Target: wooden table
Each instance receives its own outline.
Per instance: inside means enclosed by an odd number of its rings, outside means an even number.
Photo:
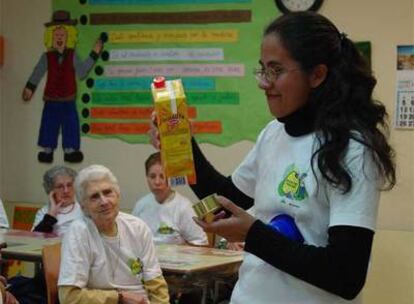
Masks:
[[[172,272],[178,274],[190,274],[204,272],[227,271],[236,268],[241,264],[243,257],[242,252],[204,247],[199,247],[179,245],[164,244],[156,246],[158,258],[162,269],[166,272]]]
[[[158,258],[165,277],[169,285],[170,290],[174,293],[181,292],[186,292],[194,290],[194,286],[202,290],[202,298],[201,303],[203,304],[207,302],[208,291],[210,287],[214,287],[213,302],[217,299],[217,288],[215,282],[217,280],[223,280],[223,278],[234,276],[237,272],[243,258],[242,252],[204,247],[199,247],[179,245],[169,245],[165,244],[156,246]]]
[[[26,231],[20,230],[10,230],[0,229],[0,238],[2,242],[5,242],[7,247],[1,249],[1,255],[3,259],[12,259],[24,261],[37,262],[41,262],[42,256],[41,252],[43,247],[46,245],[55,243],[60,242],[60,238],[53,234],[37,232]]]
[[[225,271],[239,266],[242,261],[242,252],[210,248],[179,245],[162,244],[155,246],[161,267],[166,272],[172,272],[178,274],[189,274],[202,272]],[[1,254],[4,259],[15,259],[25,261],[32,261],[37,262],[41,261],[41,251],[43,246],[60,242],[60,238],[53,234],[16,230],[8,230],[0,229],[0,238],[7,244],[6,248],[1,249]]]
[[[202,303],[206,303],[208,289],[217,277],[221,277],[227,275],[234,275],[238,270],[243,258],[242,252],[204,247],[199,247],[179,245],[164,244],[156,246],[157,256],[165,277],[171,289],[184,292],[197,286],[203,290]],[[61,242],[60,238],[52,234],[15,230],[0,230],[0,239],[7,244],[6,248],[1,249],[1,254],[3,259],[11,259],[34,262],[39,265],[42,260],[42,248],[46,245]]]

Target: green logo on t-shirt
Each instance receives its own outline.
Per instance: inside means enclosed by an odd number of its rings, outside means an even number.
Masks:
[[[166,224],[167,223],[161,222],[159,227],[158,229],[158,233],[161,234],[165,235],[172,234],[173,234],[175,230],[171,227]]]
[[[140,258],[139,257],[135,259],[131,258],[127,260],[129,261],[127,262],[130,268],[132,274],[136,276],[142,274],[143,270],[143,264]]]
[[[307,175],[307,173],[300,174],[294,164],[291,164],[287,169],[285,173],[284,178],[281,182],[278,187],[278,192],[280,196],[284,196],[288,198],[293,199],[297,201],[303,200],[308,197],[308,195],[304,184],[304,180]]]

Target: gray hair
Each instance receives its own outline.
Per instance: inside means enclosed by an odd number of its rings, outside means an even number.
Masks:
[[[62,166],[54,166],[45,172],[43,176],[43,186],[46,193],[48,194],[52,191],[54,187],[55,179],[58,176],[67,176],[72,178],[72,181],[74,181],[77,175],[76,171],[68,167]]]
[[[100,165],[92,165],[80,170],[75,180],[75,188],[77,201],[82,205],[83,205],[85,198],[85,193],[86,189],[90,182],[94,181],[98,181],[103,179],[107,179],[113,184],[115,192],[120,194],[120,190],[117,178],[114,175],[109,169],[104,166]]]

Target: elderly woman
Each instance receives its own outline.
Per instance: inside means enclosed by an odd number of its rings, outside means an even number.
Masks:
[[[32,230],[40,232],[54,233],[61,236],[65,233],[72,221],[82,216],[82,212],[79,204],[75,200],[74,183],[77,173],[73,169],[63,166],[55,166],[45,172],[43,178],[43,186],[45,191],[48,196],[48,203],[38,211],[35,217]]]
[[[64,237],[62,244],[62,258],[58,284],[60,303],[86,303],[91,304],[110,303],[169,303],[168,289],[156,257],[155,249],[149,228],[139,219],[131,215],[119,212],[120,192],[119,186],[116,178],[110,170],[100,165],[92,165],[80,171],[75,181],[76,196],[81,205],[84,216],[73,223]]]

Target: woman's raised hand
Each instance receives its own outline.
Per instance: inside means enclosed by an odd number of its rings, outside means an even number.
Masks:
[[[158,128],[157,119],[157,115],[155,111],[154,110],[151,114],[150,124],[150,128],[148,132],[146,133],[148,134],[150,138],[150,142],[155,149],[159,150],[161,149],[160,136]],[[192,136],[192,125],[190,120],[190,130]]]
[[[58,202],[56,198],[56,195],[55,191],[52,190],[49,194],[49,205],[48,214],[56,218],[60,210],[61,204],[63,202]]]
[[[148,134],[150,137],[150,142],[153,146],[155,149],[160,150],[160,138],[158,129],[156,112],[154,110],[151,114],[150,125],[150,131],[149,129]]]
[[[214,233],[219,235],[225,238],[230,242],[244,242],[247,234],[249,230],[252,225],[256,220],[253,216],[224,197],[218,195],[217,199],[221,206],[232,214],[229,218],[223,218],[223,213],[220,213],[216,216],[214,221],[210,223],[207,223],[195,217],[193,218],[196,223],[206,232]]]

